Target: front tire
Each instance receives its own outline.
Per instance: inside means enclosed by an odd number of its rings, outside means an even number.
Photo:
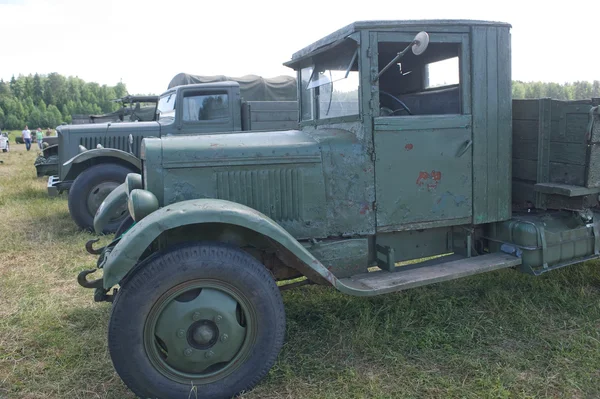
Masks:
[[[75,180],[69,190],[68,201],[69,212],[72,218],[81,229],[93,231],[93,221],[97,210],[102,202],[110,192],[124,182],[128,173],[135,173],[132,169],[126,167],[118,164],[110,163],[106,164],[101,164],[92,166],[82,172]],[[128,216],[126,204],[122,206],[106,226],[103,231],[104,234],[112,233],[116,230],[124,219]]]
[[[254,387],[267,373],[274,363],[283,343],[285,328],[285,314],[280,292],[268,270],[254,258],[240,249],[217,243],[200,243],[187,245],[160,253],[143,262],[123,284],[114,301],[108,328],[108,347],[115,369],[125,383],[134,393],[143,398],[184,399],[190,397],[207,398],[228,398]]]

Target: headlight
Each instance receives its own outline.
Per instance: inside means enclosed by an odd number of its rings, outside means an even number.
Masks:
[[[126,189],[128,196],[133,190],[137,189],[141,189],[143,188],[142,181],[142,177],[140,174],[134,173],[129,173],[126,178]]]
[[[158,201],[155,195],[148,191],[140,189],[135,189],[129,194],[128,205],[128,209],[130,214],[136,223],[138,222],[151,213],[158,209],[159,207]]]

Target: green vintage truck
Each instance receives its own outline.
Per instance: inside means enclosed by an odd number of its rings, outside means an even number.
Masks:
[[[295,53],[286,65],[296,70],[299,84],[300,129],[275,132],[212,134],[203,136],[147,138],[141,144],[141,174],[129,174],[120,189],[128,199],[128,212],[136,223],[101,250],[87,249],[98,254],[97,269],[80,272],[78,283],[95,291],[94,300],[112,302],[107,345],[116,371],[131,390],[143,398],[225,398],[250,389],[268,373],[283,344],[286,320],[280,290],[308,283],[325,285],[349,295],[372,296],[509,267],[535,275],[600,256],[600,216],[597,212],[600,177],[599,153],[600,121],[594,102],[567,103],[543,99],[511,102],[511,25],[498,22],[450,20],[428,21],[369,21],[352,23]],[[120,196],[109,195],[94,218],[96,231],[101,232]],[[102,276],[95,281],[86,277],[100,268]],[[415,260],[414,265],[402,266],[397,262]]]
[[[153,121],[156,117],[156,108],[158,101],[158,96],[141,96],[129,95],[112,101],[120,103],[120,108],[113,112],[100,115],[72,115],[72,124],[76,125],[94,123],[107,123],[145,121]],[[37,157],[34,163],[38,177],[49,176],[53,176],[59,174],[59,165],[58,136],[46,137],[43,140],[49,144],[42,149],[42,153]],[[87,149],[79,148],[80,152]],[[55,194],[55,191],[51,191],[50,194]]]
[[[47,186],[50,197],[67,190],[70,215],[81,229],[92,229],[94,216],[100,204],[111,191],[124,181],[128,173],[141,171],[140,144],[144,137],[203,134],[207,133],[290,128],[297,126],[297,102],[288,100],[296,97],[296,84],[294,79],[285,80],[274,78],[275,83],[271,85],[271,80],[256,77],[251,82],[251,77],[241,81],[221,81],[219,77],[213,77],[213,83],[186,84],[173,86],[158,98],[156,120],[113,123],[101,123],[59,126],[57,130],[58,136],[58,174],[49,177]],[[126,217],[126,204],[114,212],[111,222],[104,226],[103,232],[114,232]],[[271,90],[265,94],[265,86]]]

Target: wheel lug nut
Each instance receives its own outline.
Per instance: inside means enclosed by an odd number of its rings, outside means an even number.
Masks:
[[[205,353],[205,357],[208,358],[212,358],[214,356],[214,352],[213,351],[209,351]]]
[[[191,348],[188,348],[184,350],[184,355],[187,357],[191,356],[193,352]]]
[[[198,312],[195,312],[192,317],[194,321],[196,321],[200,320],[201,316],[202,315]]]
[[[222,321],[222,317],[221,315],[217,315],[214,320],[217,324],[221,322]]]
[[[227,334],[223,334],[221,337],[221,342],[224,342],[228,340],[228,336]]]
[[[177,332],[177,337],[182,338],[185,336],[185,331],[183,329],[179,329]]]

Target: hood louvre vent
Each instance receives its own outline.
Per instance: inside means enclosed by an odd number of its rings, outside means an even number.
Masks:
[[[303,183],[303,174],[301,169],[285,168],[245,171],[231,171],[217,172],[217,198],[244,204],[263,213],[275,220],[282,221],[303,221],[304,194]]]
[[[101,144],[104,148],[113,148],[121,150],[127,152],[129,152],[128,136],[103,136],[85,136],[80,138],[80,145],[82,145],[88,149],[95,149],[97,144]],[[144,136],[133,136],[133,151],[135,156],[139,157],[141,142]]]

